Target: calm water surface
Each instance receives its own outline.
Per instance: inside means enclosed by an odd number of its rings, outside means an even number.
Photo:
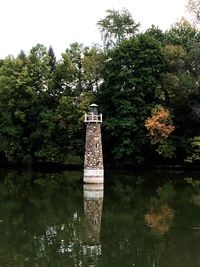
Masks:
[[[100,186],[82,186],[82,172],[39,173],[8,171],[0,170],[0,266],[4,267],[11,266],[22,267],[41,266],[64,267],[83,266],[124,267],[128,266],[143,267],[195,267],[200,266],[200,179],[200,173],[155,172],[135,173],[108,173],[105,178],[106,182],[104,188]]]

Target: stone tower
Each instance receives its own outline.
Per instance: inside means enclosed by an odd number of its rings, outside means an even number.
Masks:
[[[87,183],[103,183],[104,181],[104,175],[103,158],[102,149],[101,132],[102,114],[98,114],[97,106],[96,104],[92,104],[91,106],[90,104],[90,112],[89,114],[85,114],[86,132],[85,150],[84,169],[84,182]]]

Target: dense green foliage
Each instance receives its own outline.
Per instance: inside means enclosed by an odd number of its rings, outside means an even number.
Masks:
[[[84,112],[88,111],[89,104],[96,101],[103,115],[103,143],[105,158],[105,163],[127,163],[132,164],[144,162],[158,162],[158,160],[169,160],[170,157],[179,162],[190,161],[199,161],[199,153],[198,148],[200,123],[200,31],[187,23],[177,24],[165,32],[154,26],[143,33],[137,33],[139,24],[134,21],[130,13],[126,9],[121,12],[108,9],[106,17],[98,22],[104,41],[104,47],[96,46],[86,47],[82,44],[74,43],[61,55],[61,59],[57,60],[52,47],[48,49],[40,44],[33,47],[27,55],[22,50],[17,57],[8,56],[0,61],[0,156],[1,162],[27,162],[31,163],[44,162],[55,162],[73,164],[81,164],[83,159],[85,131],[83,120]],[[171,133],[155,142],[155,136],[149,135],[149,129],[154,129],[153,133],[160,135],[164,128],[162,114],[156,113],[158,119],[151,117],[157,106],[161,107],[160,112],[167,110],[170,121],[167,125],[168,129],[174,129]],[[145,125],[148,119],[150,124]]]
[[[144,122],[156,100],[155,93],[158,88],[159,84],[160,75],[162,72],[164,64],[164,57],[159,43],[153,38],[143,35],[139,35],[138,37],[125,41],[119,45],[116,49],[112,50],[108,53],[109,60],[105,67],[106,72],[105,73],[104,82],[98,96],[98,100],[105,117],[105,135],[109,144],[109,149],[106,149],[107,153],[111,152],[116,159],[124,159],[130,161],[136,160],[139,161],[143,160],[144,147],[147,146],[147,139]]]

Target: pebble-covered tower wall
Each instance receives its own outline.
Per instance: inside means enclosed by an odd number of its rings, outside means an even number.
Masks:
[[[104,175],[103,157],[102,150],[101,129],[102,117],[101,113],[100,115],[92,113],[85,115],[86,131],[85,149],[84,168],[84,182],[87,183],[103,183]]]

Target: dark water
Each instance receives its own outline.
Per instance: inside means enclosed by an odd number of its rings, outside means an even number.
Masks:
[[[145,267],[195,267],[200,266],[200,179],[200,173],[154,172],[149,172],[136,174],[132,173],[110,173],[105,177],[106,181],[104,188],[87,186],[83,187],[81,180],[82,172],[65,172],[53,174],[11,172],[0,170],[0,266],[20,266],[42,266],[62,267],[85,266],[124,267],[128,266]]]

